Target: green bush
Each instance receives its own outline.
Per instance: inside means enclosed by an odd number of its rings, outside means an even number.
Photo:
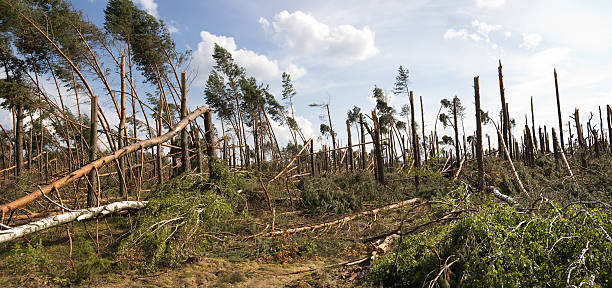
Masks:
[[[396,265],[394,253],[380,259],[368,277],[368,282],[373,285],[381,283],[386,287],[417,287],[429,285],[443,268],[445,263],[454,263],[447,271],[442,273],[436,284],[454,287],[566,287],[568,278],[570,285],[586,285],[605,287],[612,285],[612,240],[607,233],[612,231],[612,216],[609,210],[589,209],[579,209],[585,207],[572,207],[565,209],[553,209],[535,215],[520,213],[511,208],[498,204],[487,206],[477,213],[472,214],[453,224],[437,227],[421,234],[407,236],[403,242]]]
[[[120,244],[118,255],[120,266],[128,268],[136,268],[144,272],[150,272],[162,267],[175,267],[181,264],[190,256],[195,256],[199,254],[207,247],[208,239],[201,234],[217,229],[218,220],[225,219],[232,216],[237,203],[238,193],[244,183],[240,177],[233,177],[226,166],[217,162],[213,164],[210,180],[199,174],[185,174],[171,180],[154,191],[148,198],[148,203],[145,209],[139,213],[136,226],[132,233]]]
[[[55,273],[56,267],[53,262],[50,254],[46,253],[45,248],[42,244],[42,240],[40,240],[34,245],[28,243],[24,248],[19,244],[15,244],[11,255],[7,256],[6,267],[7,271],[11,271],[11,274],[16,275],[22,275],[34,272],[43,273],[48,275],[52,275]]]

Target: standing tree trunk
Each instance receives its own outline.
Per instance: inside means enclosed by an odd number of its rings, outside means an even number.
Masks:
[[[186,129],[181,130],[181,152],[182,172],[185,173],[191,171],[191,167],[189,159],[188,143],[189,143],[188,137],[188,133]],[[188,113],[187,102],[187,89],[186,72],[181,72],[181,110],[180,117],[182,121],[186,117]]]
[[[347,162],[350,166],[350,168],[349,166],[350,171],[354,171],[353,151],[352,148],[351,129],[350,123],[348,119],[346,122],[347,127],[348,141]],[[296,148],[297,150],[297,145]]]
[[[374,124],[373,139],[375,149],[377,173],[377,179],[381,184],[385,185],[384,170],[384,166],[381,148],[380,135],[380,128],[377,115],[375,108],[372,112],[372,117]]]
[[[533,95],[531,98],[531,109],[532,123],[531,132],[532,132],[533,148],[532,150],[534,154],[537,152],[537,148],[538,144],[536,139],[535,128],[534,112],[533,105]]]
[[[453,99],[453,114],[454,124],[455,144],[456,165],[456,167],[459,167],[460,165],[461,160],[460,151],[459,141],[458,128],[457,105],[457,98],[456,95]]]
[[[423,139],[424,157],[424,164],[427,165],[428,160],[427,147],[425,133],[425,127],[424,118],[423,105],[422,96],[420,96],[420,103],[422,123],[422,133]]]
[[[125,77],[125,55],[122,55],[120,65],[120,84],[121,86],[120,105],[121,110],[120,111],[119,136],[117,148],[121,150],[126,143],[126,128],[126,105],[125,101],[126,96]],[[127,200],[128,195],[125,178],[125,157],[118,158],[119,163],[118,168],[119,189],[121,197],[126,198]]]
[[[330,114],[329,104],[326,104],[327,111],[329,124],[332,141],[332,151],[333,163],[334,171],[336,171],[337,165],[336,143],[335,134],[333,128],[331,119]]]
[[[498,73],[500,93],[501,98],[502,112],[502,125],[503,139],[504,143],[510,143],[509,140],[509,135],[508,135],[510,127],[507,125],[509,122],[509,117],[508,112],[506,106],[505,91],[503,81],[503,77],[501,60],[499,60]]]
[[[476,114],[476,153],[478,165],[478,188],[480,192],[484,192],[485,187],[484,172],[483,152],[482,137],[482,129],[481,125],[482,121],[481,116],[480,100],[478,76],[474,77],[475,104]]]
[[[156,155],[157,157],[156,162],[157,160],[157,177],[158,183],[159,185],[163,184],[163,168],[162,155],[163,151],[161,143],[160,143],[156,145],[157,151]],[[163,127],[162,123],[163,119],[162,114],[163,116],[163,106],[164,108],[163,101],[163,93],[164,92],[160,93],[159,103],[159,107],[157,121],[157,135],[159,138],[162,134]]]
[[[562,124],[562,120],[560,102],[559,90],[558,86],[557,75],[556,69],[554,69],[554,74],[555,88],[557,104],[558,119],[559,125],[559,132],[561,149],[560,153],[563,153],[565,148],[564,143],[563,131]]]
[[[360,113],[360,123],[361,143],[361,167],[362,171],[367,169],[366,148],[366,144],[365,146],[366,140],[365,136],[364,127],[363,117]]]
[[[16,177],[21,176],[24,167],[23,148],[24,143],[23,138],[23,120],[25,116],[24,109],[24,105],[22,101],[18,101],[16,109],[16,123],[14,128],[15,132],[15,156],[16,166],[15,173]]]
[[[412,136],[413,145],[415,168],[415,185],[417,192],[419,186],[420,160],[418,139],[416,129],[416,124],[414,112],[414,106],[413,91],[409,91],[409,98],[411,110],[411,123],[413,138]]]
[[[314,144],[313,139],[310,139],[310,159],[311,177],[315,177],[316,176],[315,165],[315,159],[314,148]]]
[[[96,160],[97,148],[97,96],[92,96],[91,101],[91,114],[90,119],[91,119],[89,139],[90,152],[89,155],[89,161],[90,163]],[[87,199],[87,207],[94,207],[99,206],[97,193],[98,187],[98,182],[97,169],[92,169],[89,174],[89,179]]]
[[[209,168],[209,174],[211,170],[213,162],[215,159],[214,143],[214,139],[212,123],[212,113],[211,111],[207,111],[204,115],[205,136],[207,160]]]

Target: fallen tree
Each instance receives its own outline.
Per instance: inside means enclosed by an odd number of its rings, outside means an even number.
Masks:
[[[122,201],[120,202],[116,202],[102,206],[85,209],[75,210],[65,213],[49,217],[33,222],[6,230],[0,231],[0,243],[6,242],[40,231],[56,226],[74,221],[81,221],[91,219],[96,217],[103,216],[126,210],[136,210],[144,208],[148,201]]]
[[[22,207],[30,203],[39,198],[44,194],[48,194],[54,190],[62,188],[86,175],[91,171],[99,168],[137,150],[147,148],[168,141],[176,135],[187,126],[189,122],[194,120],[202,114],[210,110],[209,107],[203,106],[198,108],[180,121],[169,131],[165,134],[160,136],[138,142],[124,147],[85,165],[69,174],[59,179],[52,183],[9,203],[0,206],[0,211],[3,215],[14,210]]]
[[[389,205],[379,208],[362,212],[357,214],[351,215],[335,220],[314,225],[308,225],[296,228],[290,229],[280,230],[257,234],[246,237],[245,239],[248,239],[258,237],[264,237],[281,235],[297,233],[305,231],[313,230],[327,227],[347,222],[361,217],[378,214],[380,212],[400,208],[408,205],[412,205],[417,204],[424,200],[420,198],[413,198],[411,199]]]

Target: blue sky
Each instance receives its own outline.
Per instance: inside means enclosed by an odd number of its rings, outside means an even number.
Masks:
[[[597,106],[612,102],[612,25],[612,1],[547,0],[537,1],[502,0],[476,0],[340,1],[241,1],[133,0],[136,4],[168,25],[179,49],[193,49],[192,76],[197,75],[190,89],[190,106],[203,105],[204,82],[211,66],[211,47],[215,41],[228,49],[249,74],[268,84],[280,101],[280,76],[284,70],[291,73],[298,93],[295,99],[296,118],[307,136],[317,136],[321,111],[307,106],[311,103],[329,102],[336,131],[344,137],[346,111],[356,105],[369,112],[374,105],[371,96],[374,85],[383,88],[398,111],[407,101],[407,95],[393,96],[392,89],[398,66],[402,65],[410,70],[410,89],[424,99],[426,129],[432,129],[441,99],[459,95],[467,109],[466,132],[474,128],[473,77],[480,76],[482,108],[495,116],[500,108],[497,68],[498,58],[503,62],[506,94],[512,116],[522,125],[529,110],[529,98],[534,97],[536,125],[556,126],[556,117],[553,70],[556,66],[559,76],[561,100],[564,122],[569,121],[569,113],[579,107],[586,123],[588,112],[596,112]],[[106,1],[98,0],[72,2],[95,22],[101,24]],[[277,134],[284,143],[289,136],[286,130],[279,127]]]

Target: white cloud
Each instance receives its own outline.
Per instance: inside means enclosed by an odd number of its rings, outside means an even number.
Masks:
[[[277,122],[271,119],[271,125],[281,148],[286,146],[288,142],[293,142],[293,139],[287,125],[281,125]],[[305,118],[301,116],[296,116],[295,119],[303,134],[306,139],[307,140],[312,138],[316,140],[315,129],[314,131],[312,122]],[[298,142],[301,142],[301,139],[298,138]]]
[[[467,31],[465,29],[457,30],[450,28],[452,29],[448,29],[443,36],[444,39],[447,40],[456,38],[467,39],[467,35],[468,35]]]
[[[473,20],[472,23],[472,27],[476,27],[477,28],[477,32],[488,37],[488,34],[493,31],[501,30],[503,26],[499,25],[491,25],[484,22],[482,22],[478,20]]]
[[[479,8],[494,8],[499,7],[504,5],[506,1],[504,0],[476,0],[476,6]]]
[[[171,33],[178,33],[179,31],[178,27],[175,26],[171,24],[170,24],[166,27],[168,28],[168,32]]]
[[[159,18],[159,14],[157,9],[158,5],[154,0],[131,0],[134,2],[140,4],[145,11],[156,18]]]
[[[216,43],[230,52],[237,64],[245,68],[247,73],[255,77],[259,80],[275,80],[281,77],[282,71],[277,60],[272,60],[265,56],[244,48],[238,49],[233,37],[219,36],[215,35],[203,30],[200,33],[201,41],[198,43],[197,48],[193,55],[194,62],[197,66],[199,76],[201,81],[197,84],[202,84],[205,80],[214,64],[212,57],[214,50],[214,44]],[[292,78],[296,79],[306,74],[307,70],[292,63],[286,63],[286,65],[282,65],[285,71],[291,74]]]
[[[493,32],[502,30],[502,25],[495,25],[480,21],[475,19],[471,23],[471,32],[465,29],[461,29],[457,30],[452,28],[447,30],[443,36],[444,39],[447,40],[457,38],[465,40],[471,40],[475,42],[479,42],[484,40],[485,44],[491,48],[491,49],[496,50],[500,47],[498,44],[491,41],[489,34]],[[509,36],[511,32],[505,32],[506,40]]]
[[[521,48],[532,49],[538,46],[540,43],[542,39],[541,35],[540,35],[536,33],[522,33],[523,42],[521,43],[519,47]]]
[[[330,26],[319,21],[310,14],[299,11],[292,13],[285,10],[275,15],[272,22],[260,17],[259,22],[264,30],[275,38],[284,47],[292,50],[292,54],[304,57],[310,56],[315,57],[323,57],[329,62],[341,65],[348,65],[358,61],[363,61],[376,55],[380,52],[375,46],[375,33],[367,26],[359,29],[351,25]]]
[[[511,37],[512,33],[510,31],[506,31],[504,34],[505,39],[509,39]]]

